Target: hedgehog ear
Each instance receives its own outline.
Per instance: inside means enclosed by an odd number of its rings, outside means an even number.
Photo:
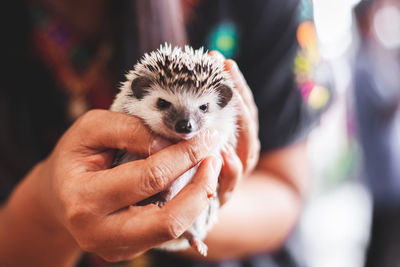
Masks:
[[[134,79],[131,84],[131,89],[133,94],[136,98],[140,100],[143,99],[144,96],[149,93],[149,89],[151,84],[151,80],[149,78],[143,77],[138,77]]]
[[[218,103],[221,108],[224,108],[232,98],[233,94],[233,92],[232,88],[226,85],[222,84],[216,88],[216,90],[219,94],[219,101]]]

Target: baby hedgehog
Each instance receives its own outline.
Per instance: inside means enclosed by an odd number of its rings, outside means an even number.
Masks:
[[[220,152],[226,143],[236,147],[236,116],[235,99],[233,95],[233,84],[229,75],[224,69],[223,60],[206,54],[202,48],[195,50],[187,45],[184,50],[177,47],[173,48],[166,44],[158,50],[145,55],[126,76],[127,80],[123,82],[119,93],[111,106],[111,110],[128,114],[141,118],[144,122],[154,133],[174,142],[189,139],[205,129],[216,129],[219,134],[219,142],[210,154],[221,158]],[[202,241],[217,219],[219,204],[218,198],[214,196],[211,200],[209,205],[196,220],[194,224],[180,238],[164,243],[160,248],[171,250],[185,249],[190,245],[203,255],[207,255],[207,247]],[[190,182],[198,166],[195,166],[173,182],[168,189],[145,201],[140,205],[151,204],[162,205],[173,198],[180,190]],[[117,164],[139,159],[138,156],[125,153],[118,160]]]

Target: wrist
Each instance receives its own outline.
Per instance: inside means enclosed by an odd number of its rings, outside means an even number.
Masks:
[[[81,251],[70,234],[56,218],[51,208],[51,199],[45,200],[46,190],[44,190],[45,184],[47,179],[45,174],[46,170],[45,163],[39,163],[34,168],[16,188],[7,202],[0,212],[1,233],[0,236],[0,262],[7,262],[8,257],[11,266],[17,265],[52,266],[73,266],[80,257]],[[15,262],[16,258],[18,263]]]

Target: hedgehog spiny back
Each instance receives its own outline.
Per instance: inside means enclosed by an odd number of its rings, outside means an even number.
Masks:
[[[214,90],[220,85],[229,81],[229,76],[224,69],[223,63],[216,58],[209,55],[201,48],[196,50],[186,45],[184,51],[179,47],[171,48],[171,45],[166,44],[156,51],[146,53],[135,67],[133,72],[138,76],[146,76],[151,78],[152,82],[158,84],[163,88],[167,90],[194,90],[198,95]]]

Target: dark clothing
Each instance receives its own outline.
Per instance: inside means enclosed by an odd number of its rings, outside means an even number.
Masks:
[[[371,40],[365,40],[357,57],[354,78],[355,99],[358,128],[358,133],[362,147],[364,159],[364,174],[366,183],[372,194],[374,200],[384,206],[388,206],[393,205],[397,207],[400,202],[400,147],[399,143],[400,129],[400,117],[399,113],[400,97],[400,80],[399,76],[400,68],[400,57],[391,51],[385,49]]]
[[[400,256],[399,252],[400,248],[400,231],[399,227],[400,221],[400,205],[387,208],[375,204],[373,208],[373,213],[369,245],[366,256],[365,267],[387,267],[398,266],[400,262]]]
[[[263,151],[270,151],[290,144],[304,137],[311,124],[311,116],[296,86],[293,71],[293,63],[298,47],[296,40],[296,30],[298,22],[298,0],[279,1],[273,0],[260,1],[256,0],[242,1],[218,1],[206,0],[194,12],[193,19],[187,27],[191,45],[197,48],[201,46],[211,50],[216,48],[212,38],[222,30],[231,35],[232,44],[230,54],[237,62],[254,94],[255,100],[259,110],[260,136]],[[28,18],[28,11],[21,1],[8,1],[3,5],[1,17],[6,21],[1,24],[3,37],[1,44],[2,66],[0,100],[0,145],[2,149],[0,153],[0,200],[4,200],[18,182],[33,165],[48,155],[58,138],[71,123],[66,118],[65,106],[66,94],[55,81],[36,53],[30,48],[32,25]],[[123,73],[135,63],[140,55],[136,54],[135,30],[128,21],[128,16],[117,17],[115,21],[117,37],[115,46],[117,51],[115,57],[119,62],[118,72]],[[279,261],[284,266],[296,266],[288,253],[284,251],[274,255],[260,255],[242,262],[236,261],[216,264],[190,263],[170,255],[161,253],[156,261],[162,259],[161,263],[153,266],[278,266]],[[118,4],[120,9],[125,5]],[[123,14],[128,12],[125,7]]]
[[[400,248],[400,233],[399,229],[400,219],[400,149],[399,141],[400,133],[400,114],[399,110],[400,100],[400,59],[399,54],[385,49],[373,40],[364,38],[356,59],[354,79],[355,100],[358,128],[358,133],[363,153],[364,167],[363,177],[368,189],[371,193],[373,202],[373,212],[369,246],[366,257],[366,267],[382,267],[399,266],[400,258],[398,252]]]

